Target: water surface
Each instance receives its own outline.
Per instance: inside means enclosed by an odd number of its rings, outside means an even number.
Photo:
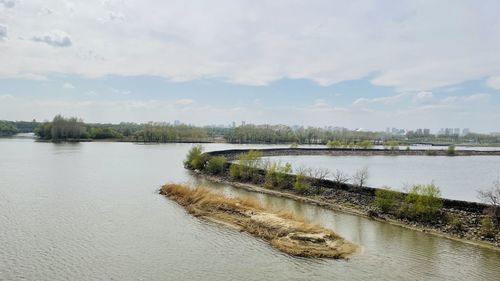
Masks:
[[[191,144],[138,145],[129,143],[90,143],[68,144],[36,143],[31,139],[0,139],[0,280],[336,280],[496,280],[500,274],[500,252],[494,251],[393,226],[288,200],[243,191],[224,185],[206,183],[214,189],[232,196],[252,196],[269,206],[288,209],[333,229],[363,247],[363,252],[346,261],[304,259],[288,256],[274,249],[263,241],[227,228],[191,217],[179,206],[156,193],[162,183],[169,182],[199,181],[182,167],[182,161]],[[207,149],[242,147],[223,144],[208,144]]]
[[[369,174],[366,186],[378,187],[387,186],[403,191],[413,184],[425,184],[433,182],[440,187],[443,197],[453,199],[471,201],[477,201],[477,190],[490,188],[493,182],[500,178],[500,156],[372,156],[327,156],[287,156],[263,157],[272,161],[287,162],[291,163],[293,167],[326,168],[333,172],[339,170],[351,176],[361,169],[367,168]]]

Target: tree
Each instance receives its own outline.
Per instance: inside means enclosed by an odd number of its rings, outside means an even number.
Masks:
[[[184,161],[184,166],[189,169],[196,170],[201,170],[203,167],[205,163],[202,153],[203,153],[203,147],[200,145],[194,145],[189,151],[185,160]]]
[[[360,148],[365,149],[369,149],[373,147],[373,145],[372,141],[368,140],[365,140],[361,141],[358,145]]]
[[[440,190],[434,183],[423,185],[421,184],[413,185],[405,199],[405,203],[407,204],[408,215],[415,218],[419,218],[425,220],[429,220],[433,218],[439,211],[442,207],[443,203],[442,202]]]
[[[313,169],[309,169],[308,171],[308,175],[313,178],[317,179],[322,180],[326,179],[330,173],[330,170],[326,168],[315,168]]]
[[[500,206],[500,179],[496,179],[498,180],[495,180],[489,190],[478,190],[477,193],[477,198],[481,200],[482,202],[495,206]]]
[[[451,155],[455,155],[455,145],[452,144],[448,146],[447,150],[447,154],[451,156]]]
[[[392,213],[396,211],[399,207],[401,203],[402,198],[402,194],[399,192],[390,189],[390,187],[383,187],[381,188],[376,190],[375,195],[374,205],[379,208],[382,212],[387,213]]]
[[[399,149],[399,142],[395,140],[389,140],[391,141],[386,141],[384,144],[385,147],[391,149],[391,150],[395,150]]]
[[[363,168],[357,171],[356,172],[352,177],[353,183],[359,187],[363,187],[366,183],[369,175],[368,168],[366,167]]]
[[[333,174],[332,176],[335,182],[336,181],[338,183],[343,184],[347,183],[350,179],[350,177],[345,173],[337,169]]]
[[[214,175],[219,174],[220,174],[224,171],[224,167],[227,161],[226,157],[222,156],[215,156],[208,160],[206,165],[206,169],[208,172],[209,173]]]
[[[303,194],[307,192],[310,188],[310,184],[307,179],[305,174],[302,172],[296,173],[294,185],[294,190],[301,194]]]
[[[336,140],[331,140],[325,145],[329,148],[339,148],[343,146],[343,145],[340,141]]]
[[[283,188],[287,187],[286,176],[292,172],[292,167],[290,163],[286,163],[283,165],[279,162],[271,162],[266,169],[265,181],[264,186],[267,188]]]
[[[238,155],[238,164],[240,165],[239,170],[239,177],[245,180],[252,180],[257,181],[257,170],[262,164],[261,160],[262,152],[257,150],[251,150],[247,152]]]

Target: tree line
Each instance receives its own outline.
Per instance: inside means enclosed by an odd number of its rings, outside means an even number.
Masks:
[[[4,121],[0,120],[0,136],[8,136],[13,135],[19,133],[28,133],[33,132],[34,128],[35,128],[40,124],[34,121],[30,122],[31,121]]]
[[[345,129],[333,130],[328,128],[308,127],[294,127],[283,125],[260,125],[248,124],[234,127],[208,126],[202,127],[184,124],[178,124],[151,122],[142,124],[136,123],[103,124],[85,123],[77,117],[67,118],[57,115],[52,121],[43,123],[31,122],[20,122],[0,121],[0,135],[9,135],[21,132],[35,132],[37,136],[43,139],[115,139],[124,141],[155,142],[159,143],[180,141],[195,142],[261,143],[266,144],[308,144],[327,145],[331,147],[363,147],[368,148],[374,145],[386,145],[396,149],[400,145],[406,145],[414,143],[450,144],[455,143],[484,144],[500,144],[500,136],[477,134],[470,134],[463,136],[454,135],[450,136],[444,135],[426,135],[409,132],[405,135],[394,135],[383,132],[355,131]]]

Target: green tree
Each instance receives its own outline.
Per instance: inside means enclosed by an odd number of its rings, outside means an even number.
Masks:
[[[309,182],[305,174],[305,173],[299,171],[296,175],[295,177],[294,188],[295,191],[301,194],[307,193],[311,187]]]
[[[329,148],[339,148],[343,146],[343,145],[340,141],[336,140],[331,140],[325,145]]]
[[[239,173],[240,171],[240,177],[244,180],[251,180],[256,181],[258,174],[258,169],[261,165],[261,160],[262,152],[257,150],[251,150],[247,152],[238,155],[238,164],[240,164]]]
[[[451,156],[451,155],[455,155],[456,151],[455,150],[455,145],[452,144],[448,146],[447,150],[447,154]]]
[[[382,212],[387,213],[393,213],[399,209],[403,197],[401,193],[397,191],[391,190],[390,187],[383,187],[376,190],[375,195],[374,205],[379,208]]]
[[[438,214],[443,205],[441,197],[440,189],[435,184],[431,183],[426,185],[418,184],[413,186],[410,190],[405,199],[405,203],[407,204],[408,215],[412,217],[417,218],[424,220],[431,220],[434,216]]]
[[[211,158],[207,161],[206,168],[207,172],[214,175],[223,173],[224,171],[224,167],[227,161],[226,157],[222,156],[216,156]]]
[[[200,145],[194,145],[189,151],[185,160],[184,161],[184,166],[189,169],[196,170],[200,170],[204,168],[205,163],[203,155],[203,147]]]
[[[365,140],[361,141],[358,145],[360,148],[365,149],[369,149],[373,147],[373,145],[372,141],[368,140]]]
[[[399,149],[399,142],[395,140],[389,140],[391,141],[386,141],[384,144],[385,147],[392,150],[396,150]]]
[[[278,162],[273,162],[268,165],[266,171],[264,187],[269,188],[285,188],[287,185],[286,176],[292,172],[292,167],[290,163],[286,163],[283,165]]]

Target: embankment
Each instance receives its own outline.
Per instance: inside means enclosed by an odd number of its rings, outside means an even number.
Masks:
[[[485,213],[492,210],[490,206],[481,203],[447,199],[442,199],[443,205],[438,214],[433,219],[425,221],[410,218],[404,214],[384,213],[374,206],[376,188],[338,182],[331,180],[308,177],[304,179],[311,185],[307,191],[298,192],[292,188],[297,176],[286,173],[283,177],[284,186],[267,189],[284,194],[292,199],[302,198],[304,202],[310,201],[318,205],[322,204],[330,208],[368,216],[380,220],[386,221],[411,228],[434,233],[452,238],[471,241],[495,247],[500,249],[500,233],[497,226],[492,233],[486,234],[481,220],[485,218]],[[262,156],[311,155],[330,155],[334,156],[357,155],[427,155],[425,151],[383,150],[363,149],[300,149],[261,149]],[[257,186],[263,188],[265,183],[266,170],[256,168],[251,179],[233,178],[230,174],[230,166],[239,164],[227,162],[221,172],[214,175],[203,169],[199,172],[219,181],[235,184]],[[236,160],[238,155],[250,150],[225,150],[205,153],[205,160],[215,156],[224,156],[230,161]],[[500,151],[472,151],[456,151],[454,155],[461,156],[487,155],[494,156],[500,156]],[[448,155],[446,150],[437,151],[435,155]],[[408,194],[400,192],[400,197],[404,197]]]

